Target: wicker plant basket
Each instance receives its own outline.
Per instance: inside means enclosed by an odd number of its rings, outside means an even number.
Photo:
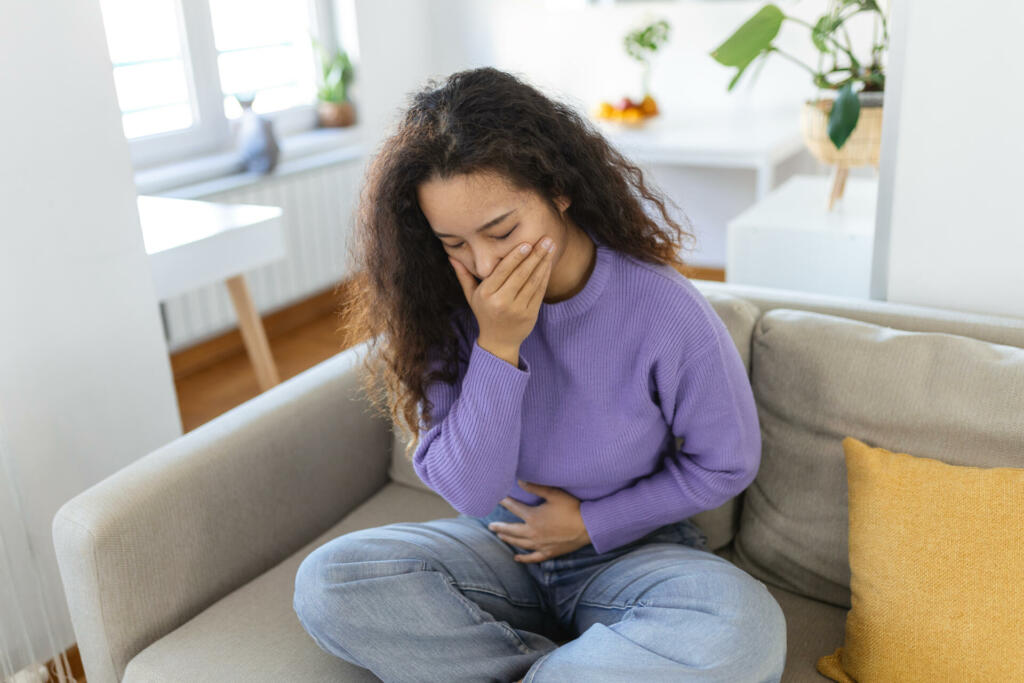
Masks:
[[[805,102],[801,112],[801,132],[806,145],[813,156],[821,162],[835,166],[827,207],[831,212],[836,201],[842,197],[850,167],[873,166],[878,170],[880,151],[883,107],[878,99],[869,104],[862,95],[860,112],[856,126],[841,148],[837,149],[827,133],[828,119],[834,100],[818,100]]]
[[[881,141],[882,116],[883,106],[861,106],[859,117],[856,126],[841,149],[837,149],[827,133],[828,118],[832,108],[833,100],[818,100],[804,103],[801,114],[801,128],[804,141],[812,155],[823,163],[852,167],[865,166],[878,166]]]

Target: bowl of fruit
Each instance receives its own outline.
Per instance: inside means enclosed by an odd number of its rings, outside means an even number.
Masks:
[[[647,93],[640,102],[636,102],[627,97],[623,97],[615,104],[605,101],[599,102],[593,113],[597,119],[629,127],[639,127],[644,125],[647,119],[657,116],[659,112],[656,101]]]

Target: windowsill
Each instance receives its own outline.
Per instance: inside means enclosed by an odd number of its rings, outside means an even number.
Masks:
[[[344,161],[358,159],[366,154],[365,130],[361,125],[339,128],[318,128],[283,137],[278,140],[280,153],[277,165],[271,173],[265,174],[244,171],[244,165],[237,151],[209,155],[139,171],[134,174],[137,193],[189,199],[203,196],[260,182],[264,180]]]

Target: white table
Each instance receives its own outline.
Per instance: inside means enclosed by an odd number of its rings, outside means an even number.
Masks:
[[[844,194],[830,211],[826,208],[832,179],[828,175],[798,175],[792,177],[757,203],[731,220],[727,227],[727,247],[726,282],[774,287],[869,299],[878,178],[847,178]]]
[[[800,127],[799,109],[746,110],[717,111],[697,110],[681,112],[670,117],[663,115],[649,119],[642,128],[633,129],[613,123],[594,119],[601,133],[623,153],[640,163],[685,166],[705,166],[754,170],[756,174],[756,199],[762,199],[772,190],[776,166],[801,152],[804,148]]]
[[[274,206],[227,204],[154,196],[141,195],[137,199],[142,231],[158,300],[162,301],[198,287],[221,281],[225,281],[237,315],[243,342],[254,367],[261,392],[281,382],[271,353],[261,318],[252,301],[243,273],[286,257],[286,245],[281,221],[282,209]]]

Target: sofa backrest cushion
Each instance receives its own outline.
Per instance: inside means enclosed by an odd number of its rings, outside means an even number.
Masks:
[[[750,369],[750,340],[754,325],[760,314],[756,306],[741,298],[720,292],[704,294],[727,328],[749,373]],[[725,546],[732,540],[739,523],[739,500],[742,494],[713,509],[694,516],[693,521],[697,523],[708,537],[708,545],[713,550]],[[393,427],[394,436],[389,474],[395,482],[433,492],[420,479],[404,454],[407,438],[402,430]],[[682,443],[682,439],[676,439],[677,448]]]
[[[763,442],[761,467],[754,482],[745,492],[734,549],[736,564],[766,583],[842,607],[850,608],[848,548],[848,497],[842,440],[846,435],[894,451],[912,453],[951,464],[984,467],[1024,467],[1024,349],[941,332],[911,332],[830,315],[777,307],[764,313],[754,327],[751,355],[751,380],[757,402]],[[942,539],[934,539],[941,550]]]

